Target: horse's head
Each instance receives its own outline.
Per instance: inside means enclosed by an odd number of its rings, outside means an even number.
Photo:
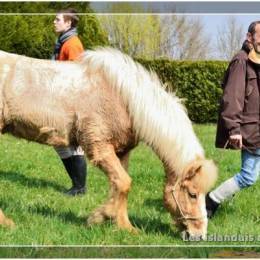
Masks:
[[[175,223],[185,236],[185,239],[195,240],[200,239],[206,239],[208,221],[205,204],[205,195],[215,183],[217,176],[217,169],[213,161],[202,159],[198,159],[187,166],[182,176],[177,178],[175,174],[167,174],[167,180],[164,193],[164,200],[166,208],[168,209],[173,217]]]

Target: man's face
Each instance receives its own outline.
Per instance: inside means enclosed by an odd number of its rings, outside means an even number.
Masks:
[[[65,32],[71,28],[71,22],[70,20],[66,21],[64,19],[63,14],[57,14],[54,20],[54,28],[56,33],[61,33]]]

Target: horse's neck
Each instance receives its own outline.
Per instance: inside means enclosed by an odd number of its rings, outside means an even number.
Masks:
[[[178,176],[182,176],[183,172],[187,165],[193,161],[198,157],[203,158],[204,156],[204,151],[197,138],[194,132],[191,126],[186,129],[179,129],[178,133],[176,133],[175,138],[168,139],[167,142],[162,142],[161,140],[157,140],[158,142],[151,143],[150,145],[154,151],[163,163],[168,172],[172,174]]]
[[[168,163],[163,160],[162,161],[162,162],[165,174],[166,182],[167,183],[173,184],[177,181],[179,176],[176,173],[169,165]]]

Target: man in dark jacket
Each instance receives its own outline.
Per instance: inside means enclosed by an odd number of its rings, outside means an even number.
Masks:
[[[260,110],[260,100],[259,96],[260,84],[260,20],[250,24],[248,29],[247,38],[243,45],[241,50],[232,59],[226,72],[223,83],[223,95],[220,105],[220,109],[216,139],[216,147],[221,148],[241,149],[241,159],[242,163],[240,172],[224,182],[218,187],[206,196],[206,205],[208,217],[212,217],[218,207],[223,201],[242,189],[250,186],[254,184],[258,178],[260,170],[260,120],[259,116]]]

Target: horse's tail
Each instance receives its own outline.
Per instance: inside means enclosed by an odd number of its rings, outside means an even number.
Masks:
[[[163,157],[170,156],[169,151],[173,149],[173,141],[184,136],[183,132],[192,130],[191,123],[187,116],[186,111],[179,98],[174,95],[169,95],[165,90],[157,75],[153,72],[149,72],[141,65],[128,56],[115,49],[109,48],[100,48],[93,51],[87,51],[81,61],[85,64],[88,71],[98,72],[102,72],[107,80],[113,88],[117,90],[122,97],[124,102],[128,108],[131,117],[133,121],[134,128],[139,138],[144,140],[147,143],[154,146],[159,152],[164,153]],[[195,148],[199,146],[194,144]],[[176,143],[178,149],[179,144]],[[188,145],[191,147],[192,143]]]

